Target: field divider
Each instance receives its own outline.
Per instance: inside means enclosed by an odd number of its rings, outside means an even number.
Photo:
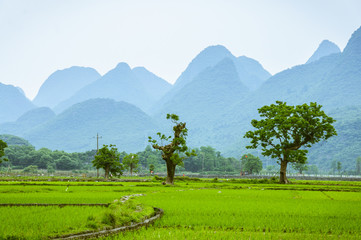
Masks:
[[[154,207],[153,206],[155,213],[152,217],[148,218],[143,221],[139,223],[132,223],[129,225],[99,231],[93,232],[94,231],[74,234],[70,235],[66,235],[58,237],[52,238],[53,240],[68,239],[81,239],[96,238],[103,237],[115,234],[126,231],[135,230],[140,228],[144,226],[148,226],[152,224],[158,219],[162,217],[164,213],[163,209],[162,209]]]
[[[99,204],[70,204],[52,204],[34,203],[23,204],[9,203],[2,203],[1,205],[0,203],[0,207],[16,207],[20,206],[31,207],[35,206],[44,207],[59,206],[57,207],[74,206],[89,206],[98,207],[96,206],[105,207],[109,207],[110,203],[103,204],[97,203]]]

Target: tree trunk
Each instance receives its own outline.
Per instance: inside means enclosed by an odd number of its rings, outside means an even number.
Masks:
[[[110,167],[108,166],[106,166],[104,170],[105,170],[105,179],[108,180],[109,176]]]
[[[286,176],[287,164],[289,163],[286,161],[281,161],[280,174],[280,182],[281,184],[285,184],[289,183],[289,182]]]
[[[176,164],[175,166],[171,160],[167,160],[169,161],[166,161],[167,169],[167,173],[166,184],[170,184],[173,185],[174,183],[174,179]]]

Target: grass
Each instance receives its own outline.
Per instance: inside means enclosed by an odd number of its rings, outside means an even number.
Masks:
[[[137,199],[145,206],[153,206],[162,208],[165,212],[163,218],[157,221],[154,226],[110,237],[109,239],[337,239],[361,239],[361,182],[341,182],[329,181],[325,182],[301,181],[294,181],[293,184],[285,185],[270,183],[240,182],[233,180],[220,179],[197,180],[188,179],[184,181],[178,181],[175,186],[163,186],[158,182],[141,182],[104,183],[89,182],[84,186],[77,182],[50,182],[16,182],[0,185],[0,203],[107,203],[126,195],[141,193],[146,195]],[[28,212],[23,208],[0,208],[0,216],[9,216],[7,211],[11,211],[13,217],[21,216],[25,219],[30,219],[35,224],[38,220],[35,216],[43,215],[47,217],[46,221],[51,223],[40,235],[36,235],[41,229],[32,226],[34,236],[42,237],[66,229],[66,231],[80,230],[87,227],[91,229],[93,225],[100,226],[105,223],[109,226],[120,224],[116,219],[123,219],[118,213],[136,212],[136,205],[121,209],[121,205],[110,207],[117,210],[112,213],[99,213],[108,209],[92,208],[96,213],[90,213],[87,207],[68,207],[53,209],[54,213],[39,207],[32,207],[32,212]],[[76,220],[86,225],[69,224],[75,229],[69,229],[62,224],[56,225],[59,219],[67,223],[67,213],[73,211],[82,211],[90,214],[77,213],[82,219]],[[5,217],[0,222],[5,223],[0,230],[0,238],[7,236],[15,236],[9,233]],[[124,221],[138,221],[141,217],[134,215],[134,220],[125,215],[123,217]],[[26,229],[30,226],[18,225],[17,229]],[[57,216],[54,212],[63,210],[62,216]],[[20,231],[18,236],[22,236],[24,231]],[[39,219],[39,224],[44,220]]]

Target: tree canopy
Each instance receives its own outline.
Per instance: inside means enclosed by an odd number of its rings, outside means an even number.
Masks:
[[[315,103],[306,104],[294,106],[289,106],[284,102],[276,101],[276,104],[267,105],[258,109],[261,120],[252,119],[251,124],[256,130],[247,132],[244,137],[251,139],[251,144],[246,148],[254,149],[261,145],[263,155],[276,159],[280,165],[280,183],[288,183],[286,175],[287,163],[292,162],[305,163],[307,159],[306,155],[308,151],[305,149],[322,140],[326,140],[331,137],[338,134],[332,124],[336,121],[327,115],[321,109],[322,106]]]
[[[242,171],[247,172],[250,174],[257,173],[259,173],[262,169],[262,162],[259,157],[257,157],[251,154],[246,154],[241,157],[241,163]]]
[[[4,149],[7,147],[7,143],[1,140],[0,141],[0,164],[3,160],[6,161],[8,160],[5,158],[4,159],[5,153]]]
[[[175,124],[173,127],[173,131],[174,135],[171,141],[172,136],[168,136],[168,137],[163,134],[159,132],[157,134],[161,142],[166,141],[170,143],[163,146],[151,137],[149,137],[149,142],[152,143],[152,148],[162,151],[162,158],[166,163],[167,169],[167,173],[166,184],[174,184],[175,169],[177,165],[183,166],[183,159],[188,156],[195,155],[195,151],[189,152],[188,148],[186,145],[186,138],[188,133],[188,129],[186,127],[186,123],[179,122],[179,117],[174,114],[167,114],[166,118],[171,120]]]
[[[115,176],[120,175],[121,175],[123,170],[123,166],[120,162],[120,152],[119,154],[115,145],[110,144],[112,145],[103,145],[103,146],[98,152],[95,156],[93,161],[92,162],[94,167],[99,168],[103,168],[105,172],[105,179],[109,179],[109,173],[110,173]]]
[[[139,158],[137,154],[129,153],[131,154],[128,154],[124,157],[122,162],[125,168],[126,169],[130,171],[131,175],[132,175],[133,171],[134,173],[138,167]]]

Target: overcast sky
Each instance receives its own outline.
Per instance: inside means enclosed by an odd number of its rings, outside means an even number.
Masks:
[[[223,45],[237,56],[243,55],[256,59],[272,74],[293,66],[305,63],[316,49],[322,40],[327,39],[337,44],[342,50],[353,32],[361,26],[361,1],[357,0],[50,0],[0,0],[0,82],[21,87],[30,99],[34,98],[41,85],[53,71],[74,66],[86,66],[95,68],[102,75],[113,68],[120,62],[127,62],[131,67],[142,66],[173,84],[195,56],[207,46],[219,44]]]

